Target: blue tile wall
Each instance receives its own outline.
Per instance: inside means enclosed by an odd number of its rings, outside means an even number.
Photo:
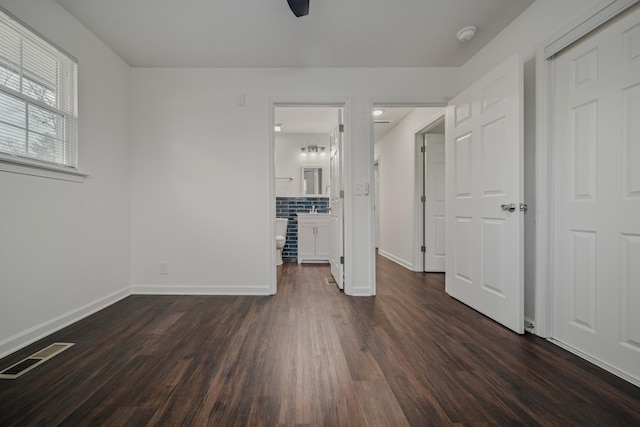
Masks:
[[[310,212],[312,205],[316,207],[317,212],[322,213],[327,213],[329,205],[329,198],[323,197],[276,197],[276,217],[288,219],[286,243],[282,253],[283,258],[297,258],[298,246],[297,237],[298,223],[297,212],[306,213]]]

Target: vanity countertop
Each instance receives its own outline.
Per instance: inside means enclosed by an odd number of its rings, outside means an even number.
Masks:
[[[312,217],[319,216],[317,217],[326,216],[330,216],[330,213],[316,213],[302,212],[298,212],[297,215],[300,216],[308,216]]]

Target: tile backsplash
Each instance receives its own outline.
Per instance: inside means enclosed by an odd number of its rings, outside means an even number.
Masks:
[[[318,213],[327,213],[329,205],[329,198],[325,197],[276,197],[276,217],[288,219],[286,243],[282,253],[283,258],[297,258],[297,253],[298,245],[297,238],[298,222],[296,213],[308,213],[314,205]]]

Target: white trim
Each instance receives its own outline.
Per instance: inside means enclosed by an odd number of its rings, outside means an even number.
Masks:
[[[565,27],[561,35],[556,37],[544,46],[543,51],[544,59],[548,59],[604,24],[640,1],[640,0],[610,0],[600,3],[596,8],[591,9],[588,15],[582,17],[577,25]]]
[[[23,331],[0,342],[0,358],[7,356],[30,344],[48,336],[113,304],[131,295],[131,288],[127,287],[78,308]]]
[[[425,147],[424,142],[425,135],[424,130],[425,126],[422,126],[414,132],[414,148],[413,152],[414,156],[414,193],[413,197],[414,205],[413,243],[412,248],[413,255],[412,270],[415,272],[422,272],[425,270],[424,266],[425,255],[421,250],[425,234],[424,227],[423,204],[421,200],[423,187],[423,178],[426,173],[423,160],[425,155],[421,151],[421,147]]]
[[[243,287],[215,286],[183,285],[185,286],[175,285],[132,285],[132,295],[200,295],[223,296],[230,295],[253,296],[261,296],[272,295],[270,286],[257,286],[253,287],[249,286]],[[273,271],[276,271],[275,261],[274,259]],[[275,248],[275,239],[273,247]]]
[[[268,279],[268,285],[271,295],[275,295],[277,291],[276,249],[275,245],[276,197],[276,191],[275,187],[276,175],[275,160],[276,162],[275,145],[275,107],[276,103],[274,99],[268,97],[268,121],[267,125],[268,139],[267,167],[269,179],[267,181],[268,188],[269,218],[267,229],[267,244],[268,264],[266,275]]]
[[[380,255],[394,262],[399,265],[412,271],[414,271],[412,263],[396,256],[392,254],[381,249],[378,250],[379,255]]]
[[[0,154],[0,171],[19,174],[42,177],[47,178],[74,182],[81,183],[85,181],[89,174],[67,167],[37,161],[28,159]]]
[[[595,358],[590,355],[579,350],[569,345],[557,340],[552,338],[547,340],[565,350],[570,352],[587,361],[619,377],[640,388],[640,380],[606,363],[599,359]]]
[[[536,226],[535,230],[536,240],[535,303],[535,317],[536,323],[535,334],[547,338],[552,335],[553,325],[553,260],[552,256],[553,234],[553,186],[554,180],[553,171],[553,135],[550,131],[553,127],[553,105],[550,103],[553,71],[553,61],[549,61],[544,58],[544,47],[540,46],[537,50],[536,59],[536,150],[536,207],[535,216]]]

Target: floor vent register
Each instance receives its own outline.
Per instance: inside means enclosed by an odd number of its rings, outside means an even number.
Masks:
[[[54,343],[41,350],[5,369],[0,372],[0,379],[16,379],[33,369],[66,350],[75,344],[73,343]]]

